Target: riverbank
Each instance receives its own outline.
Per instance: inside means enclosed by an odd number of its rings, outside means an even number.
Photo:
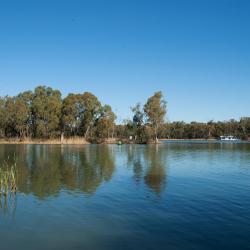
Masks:
[[[8,140],[0,140],[0,144],[29,144],[54,145],[65,145],[69,144],[74,145],[86,145],[91,144],[83,138],[70,138],[68,139],[61,140],[59,139],[46,139],[48,140],[40,139],[30,139],[20,140],[16,139]]]
[[[80,145],[99,144],[117,144],[121,141],[121,144],[139,144],[135,142],[128,140],[121,140],[117,138],[109,139],[104,140],[106,141],[96,142],[92,142],[87,141],[83,138],[69,138],[61,141],[60,139],[46,139],[48,140],[42,139],[24,139],[26,140],[12,139],[8,140],[4,139],[0,140],[0,144],[28,144],[49,145]],[[155,141],[151,141],[146,144],[159,144],[160,144],[164,142],[182,142],[189,141],[198,142],[200,141],[215,142],[219,140],[215,139],[204,139],[200,138],[202,139],[159,139],[157,143]],[[250,142],[250,141],[244,141],[246,142]]]
[[[205,141],[217,141],[217,139],[207,139],[201,138],[199,139],[159,139],[159,141],[202,141],[200,140]]]

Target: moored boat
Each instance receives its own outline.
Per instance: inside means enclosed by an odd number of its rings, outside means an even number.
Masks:
[[[239,141],[239,139],[233,136],[220,136],[219,140],[222,141]]]

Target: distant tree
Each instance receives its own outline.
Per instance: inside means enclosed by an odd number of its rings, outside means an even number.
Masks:
[[[62,109],[62,123],[63,131],[69,134],[74,136],[79,135],[80,125],[81,127],[83,114],[84,109],[83,105],[81,101],[81,95],[79,94],[70,94],[63,100]]]
[[[20,121],[20,128],[22,132],[22,136],[20,137],[27,136],[25,137],[30,137],[34,136],[34,129],[32,121],[32,104],[34,95],[33,94],[31,91],[26,91],[22,93],[20,93],[16,98],[16,102],[18,106],[20,103],[20,109],[22,109],[23,110],[18,111],[22,113],[22,119],[20,116],[19,119],[21,118],[22,122]]]
[[[149,123],[152,127],[153,128],[156,142],[158,141],[158,133],[160,126],[164,123],[164,119],[166,114],[166,102],[163,98],[163,96],[162,92],[156,92],[153,96],[148,99],[146,104],[144,106],[144,111],[147,117],[147,119]]]
[[[242,132],[241,131],[242,138],[246,139],[250,137],[250,117],[242,117],[240,120],[239,124]]]
[[[42,86],[40,86],[35,89],[34,94],[32,105],[32,112],[33,120],[35,135],[37,137],[46,137],[44,138],[50,137],[59,133],[60,131],[61,104],[61,95],[60,91],[51,89],[53,88]]]
[[[110,135],[113,138],[115,126],[115,122],[116,116],[112,110],[111,106],[107,105],[103,105],[105,106],[101,107],[100,115],[95,124],[95,137],[98,139],[105,139],[110,138]]]
[[[5,135],[6,121],[6,115],[5,102],[5,98],[2,98],[1,96],[0,101],[0,136],[2,139]]]
[[[185,138],[185,126],[186,126],[185,122],[181,121],[176,121],[178,122],[174,122],[170,124],[169,123],[169,127],[170,133],[169,131],[170,137],[170,138],[179,139]]]
[[[91,93],[87,92],[80,94],[70,94],[62,100],[60,91],[44,86],[39,86],[33,91],[27,91],[12,97],[8,96],[4,97],[0,97],[0,138],[9,138],[13,137],[21,139],[25,137],[42,138],[58,137],[65,133],[69,136],[83,136],[91,141],[97,139],[100,141],[107,138],[115,136],[122,139],[127,139],[134,135],[136,139],[135,142],[142,143],[149,141],[153,134],[156,141],[160,138],[193,139],[204,138],[217,138],[222,135],[232,135],[242,139],[248,139],[250,136],[250,117],[244,117],[237,121],[233,119],[226,121],[210,121],[206,123],[196,122],[186,123],[182,121],[164,123],[164,118],[166,114],[166,103],[161,92],[157,92],[151,97],[147,101],[143,108],[138,104],[132,108],[133,116],[131,120],[127,120],[118,125],[115,124],[116,116],[109,105],[102,106],[97,97]]]
[[[211,120],[207,122],[208,134],[208,138],[210,138],[214,136],[215,132],[215,122],[212,120]]]
[[[135,138],[136,141],[141,142],[139,143],[145,142],[145,135],[144,118],[144,113],[142,109],[141,110],[141,106],[138,102],[135,106],[136,107],[132,107],[131,109],[133,113],[133,127]]]
[[[81,127],[85,138],[86,140],[89,134],[89,133],[93,127],[94,127],[95,123],[101,114],[101,104],[96,96],[91,93],[87,92],[86,92],[80,97],[81,101],[83,110],[82,115],[82,122]]]
[[[5,127],[6,125],[5,132],[8,137],[17,137],[21,138],[24,136],[26,128],[26,124],[28,117],[28,110],[24,103],[18,98],[16,97],[6,97],[5,106]]]
[[[118,137],[122,137],[126,139],[127,139],[134,134],[133,123],[131,120],[127,119],[125,119],[124,121],[123,119],[123,124],[118,127],[124,126],[123,127],[123,134],[122,134]]]
[[[93,128],[98,120],[101,116],[102,109],[101,104],[96,96],[88,92],[81,94],[70,94],[63,100],[62,109],[62,123],[63,131],[72,135],[84,136],[87,140],[89,133]]]

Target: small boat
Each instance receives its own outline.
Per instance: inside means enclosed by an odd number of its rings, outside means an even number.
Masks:
[[[220,136],[219,140],[222,141],[239,141],[239,139],[233,136]]]

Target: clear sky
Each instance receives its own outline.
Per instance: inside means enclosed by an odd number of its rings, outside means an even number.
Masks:
[[[103,103],[110,104],[118,115],[118,121],[130,117],[130,107],[138,102],[144,103],[148,97],[158,90],[162,90],[168,102],[168,120],[199,121],[237,119],[242,116],[250,116],[250,1],[236,0],[161,0],[87,0],[42,0],[38,1],[0,0],[0,95],[14,95],[21,91],[32,89],[38,85],[47,85],[61,90],[63,96],[70,92],[92,91]]]

